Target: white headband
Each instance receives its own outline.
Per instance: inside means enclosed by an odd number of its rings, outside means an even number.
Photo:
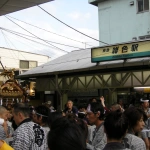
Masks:
[[[48,117],[48,116],[37,113],[34,109],[32,112],[34,114],[36,114],[44,117]]]
[[[91,105],[89,104],[87,108],[87,112],[92,112],[91,109]]]
[[[146,100],[140,99],[141,102],[149,102],[149,100]]]

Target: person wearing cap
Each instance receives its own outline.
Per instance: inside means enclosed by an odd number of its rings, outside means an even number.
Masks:
[[[96,102],[89,104],[89,105],[87,109],[87,118],[90,125],[91,125],[93,126],[89,126],[89,130],[88,135],[86,148],[89,150],[99,150],[103,149],[106,144],[107,140],[106,142],[106,134],[104,132],[104,118],[105,112],[103,107],[101,103],[97,102]]]
[[[146,114],[148,118],[145,122],[145,124],[144,128],[141,133],[142,138],[144,141],[146,145],[147,150],[149,150],[150,148],[150,115],[149,100],[146,98],[142,98],[140,99],[141,107],[144,111]]]

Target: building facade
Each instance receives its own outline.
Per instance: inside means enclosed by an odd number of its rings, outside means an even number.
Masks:
[[[149,44],[150,40],[148,40],[149,36],[150,25],[149,12],[149,0],[89,0],[89,3],[94,5],[98,7],[99,21],[99,40],[109,44],[110,45],[101,45],[95,49],[101,49],[102,53],[106,53],[110,52],[112,57],[116,59],[107,59],[111,56],[105,57],[106,62],[100,61],[91,61],[96,59],[91,58],[92,54],[90,49],[86,49],[78,51],[74,51],[69,53],[43,65],[41,67],[37,67],[19,76],[19,78],[24,79],[36,78],[36,88],[40,93],[42,95],[41,98],[47,100],[46,96],[51,100],[55,106],[60,106],[62,109],[68,99],[74,100],[75,103],[87,103],[89,99],[94,97],[98,98],[103,95],[105,98],[107,106],[109,106],[113,103],[119,100],[123,100],[124,104],[129,104],[133,100],[138,102],[141,96],[145,96],[150,99],[150,54],[143,56],[139,57],[132,57],[136,52],[138,56],[140,51],[142,55],[144,50],[144,52],[149,53],[149,46],[146,45]],[[147,42],[144,47],[140,46],[141,40]],[[120,59],[125,53],[128,57]],[[145,87],[145,89],[135,89],[139,87]],[[106,56],[102,54],[98,59],[103,59],[101,56]],[[133,53],[132,54],[128,54],[129,51]],[[52,95],[53,91],[55,93],[53,97]],[[101,54],[99,50],[97,54]]]
[[[3,70],[3,66],[5,70],[13,69],[14,67],[16,74],[17,75],[21,74],[31,69],[41,65],[49,61],[50,59],[50,57],[45,55],[41,55],[39,54],[33,53],[22,51],[12,49],[4,48],[0,47],[0,51],[1,55],[0,56],[0,60],[2,64],[0,66],[0,72],[4,71]],[[5,80],[6,80],[5,78],[1,76],[0,79],[0,83],[1,83]]]
[[[150,11],[149,10],[150,6],[149,0],[89,0],[89,3],[94,5],[98,7],[99,30],[99,40],[109,44],[112,44],[126,42],[134,40],[142,40],[150,38],[150,18],[149,20],[150,15]],[[101,42],[99,46],[102,46]]]

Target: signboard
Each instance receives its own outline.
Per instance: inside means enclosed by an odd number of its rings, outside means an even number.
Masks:
[[[92,48],[91,51],[91,61],[94,62],[99,62],[106,61],[117,60],[133,58],[142,57],[150,56],[150,41],[137,41],[139,42],[129,43],[121,44],[108,46],[96,48]]]
[[[144,93],[150,93],[150,88],[144,88]]]

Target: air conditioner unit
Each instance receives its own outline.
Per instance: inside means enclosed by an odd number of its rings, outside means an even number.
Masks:
[[[130,5],[134,5],[134,1],[132,1],[131,0]]]
[[[141,40],[143,40],[147,37],[143,36],[139,36],[140,41]]]

